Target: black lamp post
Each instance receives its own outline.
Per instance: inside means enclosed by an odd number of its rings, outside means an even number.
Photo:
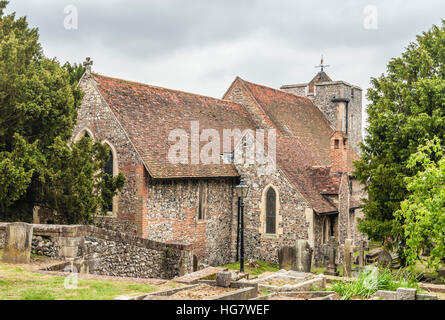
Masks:
[[[240,212],[238,224],[240,225],[240,272],[244,273],[244,199],[247,195],[249,188],[245,183],[243,177],[241,177],[240,180],[240,184],[234,188],[238,197],[239,203],[239,212]]]

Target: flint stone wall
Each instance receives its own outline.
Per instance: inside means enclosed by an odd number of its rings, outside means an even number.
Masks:
[[[32,252],[55,259],[74,261],[75,266],[82,272],[101,275],[142,278],[160,278],[169,279],[190,272],[192,267],[190,246],[179,244],[158,242],[140,238],[132,235],[112,231],[90,226],[33,225]],[[0,239],[4,239],[6,223],[0,223]],[[0,245],[4,248],[4,240]]]

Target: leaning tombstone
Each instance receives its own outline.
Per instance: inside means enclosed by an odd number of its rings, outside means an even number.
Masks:
[[[386,267],[390,267],[392,263],[393,260],[391,255],[388,251],[384,250],[383,250],[379,253],[378,260],[378,264],[381,266]]]
[[[296,246],[296,259],[297,257],[296,264],[296,268],[293,269],[294,271],[310,273],[311,269],[312,257],[312,253],[313,251],[308,241],[306,240],[298,240]]]
[[[344,276],[349,277],[351,277],[352,273],[352,239],[347,239],[345,240],[344,251]]]
[[[336,252],[338,245],[337,241],[336,241],[335,237],[330,237],[328,245],[329,251],[329,263],[325,272],[323,273],[326,275],[337,276],[338,274],[336,266]]]
[[[26,264],[30,262],[30,257],[31,251],[33,230],[33,226],[29,224],[20,222],[18,223],[12,223],[7,225],[6,228],[5,247],[3,256],[2,260],[6,263],[19,264]]]
[[[360,244],[359,250],[358,263],[359,267],[364,267],[365,265],[365,257],[366,245],[366,241],[362,240],[361,239]]]

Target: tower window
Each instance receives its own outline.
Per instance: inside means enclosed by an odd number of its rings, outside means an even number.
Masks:
[[[337,139],[335,139],[334,143],[334,147],[335,149],[339,149],[339,145],[340,141]]]

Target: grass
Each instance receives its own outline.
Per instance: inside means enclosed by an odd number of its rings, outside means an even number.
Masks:
[[[267,290],[263,290],[260,295],[261,296],[266,296],[272,293],[271,291],[270,293],[270,291],[266,289]]]
[[[159,286],[120,281],[111,281],[86,279],[78,278],[77,289],[65,289],[65,277],[34,273],[30,270],[26,270],[31,266],[18,267],[10,264],[5,264],[0,261],[0,300],[111,300],[121,295],[132,296],[153,292],[159,290]],[[172,281],[162,286],[169,288],[173,286]],[[3,252],[0,249],[0,258]]]
[[[245,272],[251,275],[259,275],[266,272],[275,272],[279,271],[279,269],[277,265],[273,263],[268,262],[259,260],[257,260],[258,267],[252,267],[245,265]],[[222,266],[223,268],[227,268],[231,270],[239,270],[240,266],[239,262],[235,262],[233,263],[227,264]]]
[[[373,295],[376,291],[381,290],[396,291],[399,287],[420,289],[415,279],[415,276],[402,270],[395,273],[389,270],[383,269],[381,270],[375,269],[361,272],[355,280],[351,282],[347,282],[337,281],[332,284],[332,290],[338,293],[342,298],[342,300],[349,300],[353,298],[367,299]]]
[[[316,275],[322,274],[326,271],[326,267],[312,267],[311,269],[311,273],[318,274]]]

